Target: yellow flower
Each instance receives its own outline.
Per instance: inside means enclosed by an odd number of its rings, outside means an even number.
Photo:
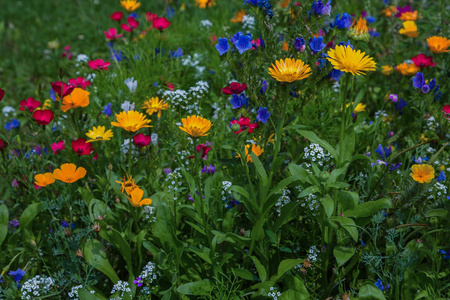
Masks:
[[[368,32],[367,22],[365,18],[359,17],[359,19],[355,22],[354,22],[349,31],[349,36],[356,40],[369,41],[367,40],[371,37],[370,36]]]
[[[151,122],[151,120],[146,119],[144,115],[142,113],[135,111],[131,110],[127,112],[123,111],[119,114],[115,114],[117,119],[117,122],[111,122],[111,125],[122,128],[129,132],[131,132],[129,131],[135,132],[142,128],[151,127],[153,127],[147,124]]]
[[[62,103],[61,110],[65,112],[72,108],[85,107],[89,105],[89,95],[90,93],[80,88],[75,88],[70,94],[64,97],[63,98]]]
[[[96,127],[94,126],[92,130],[90,130],[85,134],[91,139],[86,142],[102,141],[105,140],[110,140],[111,137],[113,137],[113,134],[111,129],[105,131],[105,127],[104,126],[100,126]]]
[[[361,103],[358,103],[354,110],[354,113],[357,113],[365,111],[366,107],[367,106]],[[351,105],[349,104],[348,103],[346,107],[348,107]],[[353,106],[353,101],[352,104]]]
[[[56,169],[53,171],[53,175],[55,179],[62,181],[66,183],[72,183],[86,176],[86,170],[82,166],[77,169],[77,165],[71,163],[67,163],[60,166],[60,169]]]
[[[372,71],[376,70],[376,64],[370,56],[365,56],[365,52],[358,51],[354,50],[349,46],[341,45],[329,50],[327,60],[330,61],[334,68],[344,72],[349,72],[355,75],[365,75],[364,71]]]
[[[133,207],[139,207],[143,205],[148,205],[152,204],[152,199],[146,198],[147,199],[142,199],[144,192],[142,189],[138,188],[137,188],[133,190],[130,195],[132,197],[127,196],[128,199],[130,203]]]
[[[448,48],[450,47],[450,40],[444,37],[437,36],[433,36],[428,38],[427,41],[430,51],[436,54],[438,53],[449,52]]]
[[[169,105],[165,103],[157,97],[153,97],[143,103],[142,109],[146,109],[147,114],[151,115],[150,116],[155,113],[158,113],[158,118],[162,117],[161,116],[161,111],[163,110],[167,110],[169,107]]]
[[[183,126],[179,126],[180,129],[190,135],[191,137],[196,138],[208,135],[207,131],[210,129],[213,124],[208,120],[199,116],[198,116],[192,115],[194,116],[188,116],[187,118],[183,118],[182,121]]]
[[[253,162],[253,161],[250,155],[249,150],[251,146],[251,152],[252,152],[257,156],[259,157],[264,151],[259,145],[252,144],[248,144],[246,145],[245,146],[245,155],[247,159],[247,163],[249,162]],[[240,154],[239,154],[235,157],[240,157]]]
[[[409,37],[413,37],[413,38],[417,37],[419,33],[417,30],[417,26],[415,22],[413,21],[407,21],[403,22],[403,29],[402,27],[399,31],[400,34],[403,34]]]
[[[120,2],[122,7],[128,11],[129,12],[131,12],[135,10],[141,6],[141,3],[136,0],[121,0]]]
[[[286,59],[276,60],[275,65],[273,63],[271,68],[269,66],[269,74],[279,82],[292,82],[301,80],[306,78],[311,75],[311,69],[309,65],[304,63],[301,59],[294,59],[288,58]]]
[[[203,9],[207,7],[212,7],[210,6],[216,5],[215,0],[195,0],[196,3],[194,4],[200,8],[204,8]]]
[[[243,21],[243,18],[246,14],[245,10],[241,9],[242,10],[237,11],[234,16],[230,21],[233,23],[239,23]]]
[[[383,14],[388,17],[391,17],[393,13],[394,14],[398,12],[398,11],[395,6],[392,5],[382,11]]]
[[[397,66],[396,66],[395,70],[403,75],[407,76],[411,76],[416,74],[416,73],[420,71],[420,68],[418,67],[413,63],[405,63],[405,62],[401,64]]]
[[[43,174],[36,174],[34,178],[35,178],[35,184],[41,187],[44,187],[51,184],[55,182],[55,179],[52,173],[45,173]]]
[[[124,190],[129,196],[133,190],[139,188],[139,187],[135,182],[131,175],[126,174],[126,177],[124,177],[122,182],[118,181],[115,182],[121,184],[121,191],[123,194]]]
[[[389,65],[383,65],[385,66],[381,66],[382,70],[382,74],[387,76],[391,74],[392,74],[393,70],[393,67]]]
[[[418,12],[416,9],[414,12],[406,12],[402,13],[399,19],[403,21],[415,21],[417,20]]]
[[[289,6],[290,2],[290,0],[282,0],[280,4],[281,7],[286,8]]]
[[[433,167],[429,165],[425,164],[419,165],[420,164],[416,164],[411,167],[412,174],[411,172],[410,174],[415,181],[421,183],[429,183],[435,176],[435,171]]]

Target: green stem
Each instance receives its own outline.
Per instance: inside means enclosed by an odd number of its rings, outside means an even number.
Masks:
[[[342,103],[341,124],[340,138],[339,145],[339,161],[340,165],[343,161],[344,151],[344,136],[346,121],[346,105],[347,93],[348,83],[350,76],[351,75],[345,74],[344,73],[345,79],[342,92]]]

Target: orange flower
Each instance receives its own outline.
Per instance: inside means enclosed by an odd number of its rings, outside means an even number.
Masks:
[[[414,38],[418,36],[419,32],[417,30],[417,26],[415,22],[413,21],[407,21],[403,22],[403,29],[402,27],[399,31],[400,34],[403,34],[409,37],[410,37]]]
[[[448,48],[450,47],[450,40],[444,37],[436,36],[432,36],[434,37],[429,37],[427,40],[428,45],[430,49],[430,51],[436,54],[444,52],[449,52]]]
[[[282,0],[280,4],[281,7],[286,8],[289,6],[290,2],[290,0]]]
[[[403,21],[415,21],[417,20],[418,12],[417,10],[413,12],[406,12],[402,13],[399,19]]]
[[[39,174],[35,175],[35,184],[41,187],[44,187],[51,184],[55,182],[55,179],[52,173],[46,173],[42,174]]]
[[[234,16],[230,21],[233,23],[239,23],[243,21],[243,18],[246,14],[245,10],[241,9],[242,10],[237,11]]]
[[[387,76],[388,75],[392,74],[393,71],[393,67],[389,65],[385,65],[381,66],[382,70],[382,74]]]
[[[284,41],[283,43],[282,50],[284,51],[288,51],[289,49],[287,41]]]
[[[77,165],[71,163],[67,163],[60,166],[60,169],[56,169],[53,171],[53,175],[55,179],[62,181],[66,183],[72,183],[86,176],[86,170],[82,166],[77,169]]]
[[[131,175],[126,174],[126,177],[124,177],[122,182],[118,181],[115,181],[120,184],[121,184],[121,192],[123,193],[125,190],[126,194],[131,195],[131,192],[135,189],[140,187],[135,183],[135,182]]]
[[[393,13],[394,14],[398,12],[399,11],[395,8],[397,7],[390,5],[392,6],[390,6],[382,11],[383,14],[387,17],[391,17]]]
[[[75,88],[72,92],[72,93],[64,97],[63,98],[62,103],[61,110],[65,112],[72,108],[85,107],[89,105],[89,95],[90,93],[80,88]]]
[[[251,144],[247,144],[249,145],[245,145],[245,155],[247,159],[247,163],[249,162],[253,162],[252,158],[251,157],[249,151],[251,147],[251,152],[252,152],[257,156],[259,157],[264,151],[259,145]],[[240,157],[240,154],[239,154],[235,157]]]
[[[407,76],[411,76],[416,74],[416,73],[420,71],[420,68],[418,67],[413,63],[408,63],[404,62],[397,66],[396,66],[395,70],[403,75]]]
[[[411,177],[417,182],[422,183],[430,183],[431,181],[435,176],[435,171],[433,167],[429,165],[425,164],[420,165],[416,164],[411,167],[411,169],[412,173],[410,173]]]
[[[137,188],[133,190],[130,195],[132,197],[127,197],[130,203],[133,207],[139,207],[143,205],[148,205],[152,204],[152,199],[147,198],[143,199],[142,199],[144,192],[142,189],[138,188]]]

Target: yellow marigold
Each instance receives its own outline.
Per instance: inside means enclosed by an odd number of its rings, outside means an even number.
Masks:
[[[358,103],[353,112],[356,113],[362,112],[365,111],[366,107],[367,106],[361,103]],[[347,104],[346,108],[347,107],[351,106],[349,105],[351,104]],[[351,105],[353,105],[354,104],[352,101]]]
[[[201,118],[203,117],[193,115],[182,119],[182,125],[184,126],[179,126],[180,129],[190,135],[191,137],[196,138],[210,134],[208,132],[213,124],[208,120],[205,118]]]
[[[252,151],[255,155],[259,157],[264,151],[259,145],[252,144],[249,144],[245,145],[245,155],[247,159],[247,163],[249,162],[253,162],[252,158],[251,158],[249,150],[250,150],[251,147],[251,153]],[[235,157],[240,157],[240,154],[239,154]]]
[[[122,7],[128,11],[129,12],[131,12],[135,10],[141,6],[141,3],[136,0],[121,0],[120,2]]]
[[[403,75],[407,76],[411,76],[416,74],[416,73],[420,71],[420,68],[418,67],[413,63],[408,63],[404,62],[397,66],[396,66],[395,70]]]
[[[233,17],[230,21],[233,23],[241,23],[243,21],[243,17],[246,15],[246,11],[242,9],[238,11],[237,11]]]
[[[215,0],[195,0],[196,3],[194,4],[200,8],[205,9],[203,8],[214,6],[212,5],[216,5]]]
[[[431,52],[435,53],[436,54],[444,52],[449,52],[448,48],[450,47],[450,40],[444,37],[436,36],[432,36],[434,37],[429,37],[427,40],[428,46]]]
[[[410,37],[414,38],[418,36],[419,32],[417,30],[417,26],[415,22],[413,21],[407,21],[403,22],[403,29],[402,27],[399,31],[400,34],[403,34],[409,37]]]
[[[127,196],[128,199],[130,203],[133,207],[139,207],[143,205],[148,205],[152,204],[152,199],[147,198],[143,199],[142,199],[144,192],[142,189],[138,188],[136,188],[131,192],[130,196]]]
[[[123,111],[119,114],[115,114],[117,119],[117,122],[111,122],[111,125],[122,128],[129,132],[131,132],[129,131],[135,132],[142,128],[151,127],[153,127],[147,124],[151,122],[151,120],[145,118],[145,117],[142,113],[135,111],[131,110],[127,112]]]
[[[356,40],[360,40],[367,41],[370,37],[368,30],[367,23],[366,19],[365,19],[360,16],[358,20],[354,22],[349,31],[349,33],[350,37]]]
[[[301,59],[294,59],[288,58],[284,60],[277,60],[269,69],[269,74],[279,82],[292,82],[304,79],[311,75],[311,69],[309,65],[304,63]]]
[[[61,110],[65,112],[72,108],[85,107],[89,105],[89,95],[90,93],[80,88],[75,88],[70,94],[64,97],[63,96]]]
[[[152,114],[157,113],[159,119],[161,116],[161,111],[163,110],[167,110],[169,107],[169,105],[162,100],[161,100],[157,97],[153,97],[143,103],[142,109],[145,109],[148,115],[149,113],[150,117]]]
[[[382,74],[387,76],[388,75],[392,74],[393,70],[393,67],[389,65],[383,65],[385,66],[381,66],[382,70]]]
[[[398,12],[398,11],[395,6],[392,5],[388,7],[381,12],[385,15],[385,16],[390,17],[394,14]]]
[[[45,187],[46,186],[54,183],[55,181],[55,179],[52,173],[46,173],[42,174],[36,174],[34,178],[35,178],[35,184],[41,187]]]
[[[85,134],[91,139],[86,142],[91,142],[109,140],[113,135],[112,130],[110,129],[106,131],[106,129],[104,126],[100,126],[96,127],[94,126],[92,130],[90,130]]]
[[[410,174],[413,179],[417,182],[422,183],[430,183],[432,179],[434,179],[435,175],[435,171],[433,167],[429,165],[425,164],[419,165],[420,164],[416,164],[411,167],[411,171],[412,171]]]
[[[82,167],[76,168],[78,167],[74,164],[70,163],[66,163],[66,164],[61,165],[59,169],[55,169],[53,172],[53,175],[55,179],[62,181],[66,183],[72,183],[86,176],[86,171],[87,170]]]
[[[349,46],[341,45],[329,50],[327,53],[328,55],[327,60],[332,64],[334,68],[341,71],[346,72],[352,73],[354,75],[365,75],[365,71],[372,71],[376,70],[376,64],[370,56],[365,56],[365,52],[358,51],[354,50]]]
[[[406,12],[402,13],[399,19],[403,21],[416,21],[418,16],[418,11],[416,10],[413,12]]]
[[[123,194],[124,190],[126,194],[130,195],[133,190],[140,187],[135,183],[135,182],[131,175],[126,174],[126,176],[122,178],[122,183],[121,181],[117,181],[115,182],[121,184],[121,191]]]

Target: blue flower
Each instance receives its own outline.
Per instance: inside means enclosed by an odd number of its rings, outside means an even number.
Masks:
[[[67,222],[63,220],[61,222],[61,226],[64,228],[68,228],[69,226]]]
[[[182,57],[183,55],[183,51],[181,47],[177,47],[179,48],[175,51],[171,52],[171,57],[176,58]]]
[[[228,39],[226,38],[219,38],[218,40],[218,44],[215,45],[215,47],[221,56],[225,53],[228,52],[229,48],[230,48],[228,43]]]
[[[21,125],[20,124],[19,120],[15,119],[12,119],[11,123],[11,127],[13,128],[17,128]]]
[[[339,70],[335,69],[333,69],[329,74],[328,73],[329,77],[337,81],[339,81],[341,76],[343,75],[343,72]]]
[[[207,165],[209,166],[204,166],[202,170],[200,171],[203,173],[211,174],[215,173],[215,166],[211,165]]]
[[[420,72],[418,72],[415,77],[412,78],[412,82],[414,87],[417,88],[421,88],[425,83],[425,81],[422,73]]]
[[[56,101],[55,91],[51,88],[50,89],[49,94],[50,98],[54,101]]]
[[[382,283],[381,279],[378,279],[374,284],[382,291],[386,290],[385,289],[385,288]]]
[[[126,58],[125,57],[122,53],[122,51],[117,51],[113,49],[111,49],[111,60],[117,60],[119,62]]]
[[[269,118],[270,118],[270,114],[266,107],[262,108],[260,106],[257,112],[257,116],[256,119],[261,122],[265,124],[266,124]]]
[[[402,99],[401,97],[395,104],[395,106],[396,110],[400,111],[405,107],[408,105],[407,101]]]
[[[369,35],[375,37],[379,37],[380,35],[380,33],[376,31],[372,30],[369,29]]]
[[[441,93],[440,87],[438,84],[437,86],[433,93],[434,93],[434,100],[436,101],[440,100],[440,99],[442,95],[442,91]]]
[[[268,0],[245,0],[243,5],[248,4],[252,6],[258,7],[263,9],[264,14],[268,15],[269,17],[273,17],[273,12],[271,9],[272,7]]]
[[[445,181],[446,179],[445,174],[446,173],[442,170],[437,178],[438,183],[440,181]]]
[[[388,147],[383,147],[380,143],[378,147],[375,151],[375,152],[379,154],[382,159],[388,158],[391,155],[392,151],[390,146]],[[384,149],[384,153],[383,151]]]
[[[309,41],[308,45],[311,50],[314,54],[318,53],[320,51],[325,48],[326,44],[324,43],[323,42],[323,37],[321,36],[317,37],[310,38]]]
[[[244,35],[240,31],[236,39],[236,35],[232,37],[234,38],[233,43],[238,50],[240,54],[242,54],[248,50],[249,50],[252,48],[251,39],[252,39],[251,34]]]
[[[441,249],[442,250],[439,250],[440,253],[444,255],[443,259],[450,259],[450,251],[446,251]]]
[[[12,129],[11,124],[12,123],[6,122],[4,126],[5,129],[9,131]]]
[[[261,84],[261,86],[260,93],[263,94],[266,92],[267,88],[267,81],[265,80],[263,80]]]
[[[334,26],[340,29],[342,29],[349,28],[351,25],[351,16],[347,13],[343,13],[341,18],[339,20],[340,14],[337,15],[335,19]]]
[[[304,39],[305,38],[299,37],[298,36],[295,40],[294,45],[295,49],[299,51],[301,50],[303,51],[305,47],[305,43],[306,43]]]
[[[104,108],[102,112],[103,113],[109,116],[109,118],[112,114],[111,107],[111,103],[108,103]]]
[[[15,271],[11,271],[7,274],[14,276],[14,278],[15,282],[19,282],[22,279],[26,272],[22,270],[19,268]]]
[[[396,170],[403,164],[401,163],[395,163],[397,164],[390,165],[390,170],[391,172]]]
[[[432,79],[428,84],[428,87],[429,85],[431,92],[436,86],[436,79]]]
[[[367,20],[368,23],[372,23],[376,22],[376,18],[372,16],[367,16],[366,20]]]
[[[175,12],[175,10],[169,6],[168,6],[166,10],[168,18],[170,19],[174,16]]]
[[[416,159],[414,155],[412,158],[412,161],[416,164],[421,164],[425,161],[427,161],[431,158],[428,157],[424,157],[424,158],[419,157]]]
[[[138,19],[138,16],[136,12],[131,12],[133,13],[130,13],[128,17],[132,17],[136,19]]]
[[[316,1],[318,2],[314,1],[311,5],[311,11],[309,12],[310,14],[313,13],[317,15],[329,15],[331,11],[331,1],[329,1],[324,5],[321,0]]]
[[[349,39],[346,43],[341,41],[338,45],[339,46],[350,46],[352,50],[353,49],[354,49],[353,45],[351,43]]]
[[[248,107],[249,101],[249,97],[245,98],[245,93],[243,93],[239,95],[239,96],[235,94],[232,95],[232,99],[230,101],[231,104],[233,109],[237,109],[243,107],[243,106]]]

